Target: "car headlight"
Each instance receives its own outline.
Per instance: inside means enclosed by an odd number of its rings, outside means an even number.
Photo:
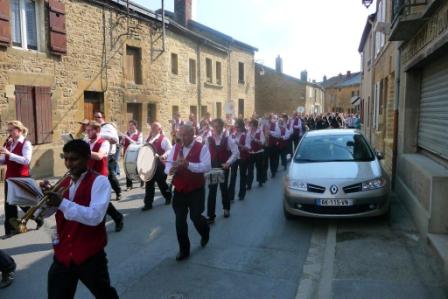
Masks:
[[[303,182],[303,181],[291,179],[288,177],[286,177],[286,186],[291,189],[303,191],[307,191],[307,183]]]
[[[368,191],[383,188],[385,185],[386,184],[386,180],[383,178],[378,178],[376,179],[370,180],[362,183],[362,190],[364,191]]]

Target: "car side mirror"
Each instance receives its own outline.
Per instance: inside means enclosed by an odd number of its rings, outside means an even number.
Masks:
[[[378,160],[383,160],[384,158],[384,154],[382,152],[378,152],[377,150],[376,155]]]

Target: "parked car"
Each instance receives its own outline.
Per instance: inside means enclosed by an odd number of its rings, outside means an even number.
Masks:
[[[299,216],[330,218],[351,218],[383,215],[389,212],[389,201],[387,181],[384,176],[384,172],[379,161],[383,155],[374,151],[368,143],[360,131],[353,129],[328,129],[307,132],[303,137],[295,153],[284,181],[284,212],[286,217]]]

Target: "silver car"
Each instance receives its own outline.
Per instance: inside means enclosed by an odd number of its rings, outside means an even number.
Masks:
[[[388,213],[389,207],[388,186],[379,160],[382,159],[382,154],[374,152],[360,131],[349,129],[327,129],[307,132],[303,137],[295,153],[284,181],[284,213],[287,218],[294,216],[303,216],[329,218],[346,218],[376,216]]]

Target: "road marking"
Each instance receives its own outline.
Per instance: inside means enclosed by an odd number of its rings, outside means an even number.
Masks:
[[[316,226],[313,231],[307,256],[304,263],[301,278],[297,290],[295,299],[313,299],[311,298],[327,299],[331,298],[332,290],[333,267],[335,255],[336,235],[336,224],[331,224],[327,227],[322,227]]]

